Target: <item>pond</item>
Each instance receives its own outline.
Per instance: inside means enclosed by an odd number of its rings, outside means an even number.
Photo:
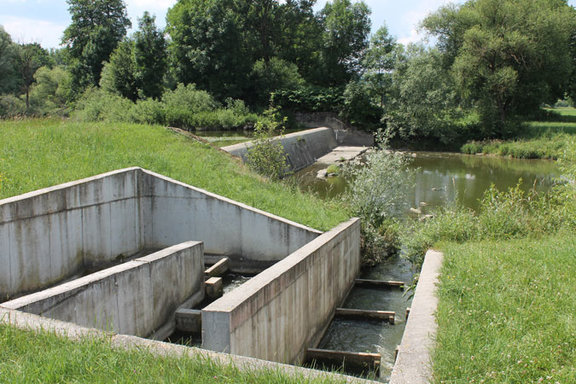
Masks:
[[[505,190],[518,184],[522,180],[521,188],[526,191],[533,188],[541,192],[548,190],[554,183],[555,178],[561,174],[555,162],[540,160],[525,160],[444,153],[419,152],[408,154],[414,159],[409,166],[416,172],[415,185],[407,198],[408,205],[426,213],[436,208],[456,201],[469,208],[477,209],[484,193],[492,184],[500,190]],[[384,290],[360,288],[354,288],[344,304],[348,308],[396,311],[396,321],[394,325],[382,322],[341,320],[336,318],[327,331],[318,348],[357,352],[375,352],[381,354],[381,366],[378,380],[388,382],[394,363],[395,348],[400,344],[406,323],[406,309],[411,303],[410,294],[399,290]],[[317,179],[316,175],[319,170],[325,169],[328,165],[316,164],[292,176],[303,188],[313,192],[324,198],[338,198],[348,188],[348,184],[342,177],[331,177],[325,180]],[[377,266],[362,272],[360,278],[379,280],[389,280],[402,281],[411,284],[415,273],[409,262],[397,256]]]

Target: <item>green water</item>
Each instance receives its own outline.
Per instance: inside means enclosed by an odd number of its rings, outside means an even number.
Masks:
[[[546,191],[554,184],[554,180],[560,173],[556,163],[548,160],[524,160],[483,156],[465,155],[449,153],[420,152],[412,154],[413,158],[410,167],[416,171],[415,185],[407,199],[408,205],[416,208],[425,202],[427,210],[450,203],[456,200],[465,206],[476,209],[485,191],[493,184],[500,190],[505,190],[516,185],[522,179],[521,188],[527,191],[534,188],[538,191]],[[293,176],[303,188],[315,193],[324,198],[330,198],[339,197],[348,188],[348,184],[342,177],[332,177],[325,180],[316,179],[316,172],[327,167],[323,165],[314,165],[299,172]]]

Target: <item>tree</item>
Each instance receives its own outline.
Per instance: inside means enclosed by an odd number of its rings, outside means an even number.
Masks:
[[[71,69],[76,90],[80,91],[90,85],[98,85],[104,63],[109,60],[110,56],[125,35],[127,30],[131,25],[126,12],[126,6],[122,0],[67,0],[72,18],[72,22],[64,32],[62,43],[66,45],[71,63]]]
[[[110,57],[110,61],[105,64],[102,73],[100,83],[101,88],[107,92],[114,93],[133,101],[138,100],[138,85],[135,73],[136,73],[133,55],[134,43],[132,40],[128,39],[119,44]]]
[[[365,50],[368,46],[368,38],[371,26],[369,9],[363,1],[353,3],[349,0],[335,0],[327,3],[321,13],[321,19],[324,27],[322,56],[324,77],[323,83],[330,86],[343,85],[349,82],[352,77],[360,71],[360,64]]]
[[[21,80],[21,88],[25,95],[26,110],[29,110],[30,106],[30,89],[35,80],[34,75],[39,68],[49,63],[50,59],[47,51],[42,48],[39,44],[35,43],[25,44],[16,46],[15,55],[15,64]]]
[[[322,38],[323,28],[320,20],[314,13],[314,6],[317,0],[286,0],[281,6],[278,12],[278,17],[279,21],[276,23],[280,28],[276,44],[278,48],[276,53],[278,57],[286,61],[296,64],[301,75],[309,82],[314,82],[318,73],[318,69],[320,62],[320,54],[322,47]]]
[[[387,27],[383,26],[372,36],[368,50],[367,50],[362,63],[364,72],[362,77],[366,84],[366,90],[369,96],[375,99],[382,109],[392,85],[392,72],[402,50],[402,46],[397,44],[396,39],[389,35]]]
[[[139,21],[139,30],[134,33],[134,59],[135,75],[140,93],[142,97],[151,98],[160,98],[163,91],[163,83],[164,75],[167,69],[167,64],[166,43],[162,31],[158,30],[155,24],[155,17],[150,16],[149,12],[145,12],[143,16]]]
[[[0,26],[0,94],[16,92],[18,85],[18,77],[14,65],[14,59],[16,52],[16,46],[12,41],[10,35],[6,32],[2,26]]]
[[[35,80],[30,92],[30,98],[33,108],[43,114],[61,113],[66,111],[66,108],[70,100],[71,92],[71,78],[70,73],[61,66],[55,66],[51,68],[44,66],[37,70],[34,76]]]
[[[167,12],[167,25],[166,29],[171,38],[169,49],[176,81],[185,84],[195,84],[200,88],[208,91],[220,99],[228,97],[241,98],[248,85],[248,78],[253,65],[252,58],[246,47],[243,34],[244,28],[238,2],[234,0],[181,0]]]
[[[440,48],[450,59],[446,63],[450,66],[457,88],[463,96],[476,103],[482,116],[486,136],[501,136],[509,130],[511,120],[535,112],[543,102],[552,102],[563,96],[573,65],[571,61],[569,45],[571,35],[576,28],[575,10],[564,0],[471,0],[458,8],[442,8],[424,22],[424,27],[439,38]]]

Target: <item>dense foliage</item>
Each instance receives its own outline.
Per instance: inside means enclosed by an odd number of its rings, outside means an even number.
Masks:
[[[81,99],[93,94],[91,87],[102,88],[111,106],[119,96],[136,104],[143,115],[135,120],[192,128],[225,119],[214,119],[211,111],[182,112],[178,104],[165,102],[180,85],[207,92],[215,102],[225,106],[227,99],[242,100],[251,112],[260,112],[272,107],[281,109],[284,116],[296,116],[296,112],[329,112],[337,114],[347,124],[373,132],[383,128],[393,145],[456,149],[469,140],[499,139],[517,136],[522,121],[533,117],[543,103],[552,103],[576,90],[576,50],[572,31],[576,29],[576,11],[563,0],[469,0],[460,5],[443,6],[423,20],[422,26],[435,40],[435,46],[412,44],[405,46],[397,42],[384,25],[370,37],[370,10],[362,0],[331,0],[320,10],[314,0],[178,0],[167,13],[165,30],[158,29],[154,18],[146,12],[139,20],[137,30],[130,36],[126,35],[129,23],[124,2],[120,0],[68,0],[72,21],[63,36],[64,49],[47,52],[36,44],[15,44],[4,30],[0,29],[0,110],[1,116],[64,114],[92,103]],[[228,121],[226,127],[239,126]]]

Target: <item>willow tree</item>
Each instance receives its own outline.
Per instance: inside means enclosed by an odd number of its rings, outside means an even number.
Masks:
[[[486,135],[495,136],[505,134],[511,120],[535,112],[543,102],[555,101],[564,94],[573,66],[569,46],[571,36],[576,26],[575,10],[564,0],[470,0],[461,6],[450,6],[442,8],[424,21],[423,26],[440,40],[438,46],[447,56],[446,65],[451,71],[458,89],[464,97],[476,103],[482,116]]]

